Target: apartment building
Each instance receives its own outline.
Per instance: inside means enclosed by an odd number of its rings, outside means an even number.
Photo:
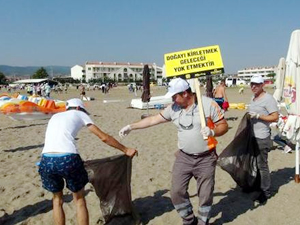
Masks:
[[[72,78],[77,80],[81,80],[85,79],[84,68],[84,66],[76,65],[72,67],[71,70],[71,76]]]
[[[238,77],[247,81],[249,81],[253,75],[261,75],[264,79],[265,80],[270,80],[270,77],[267,76],[270,74],[275,73],[277,67],[275,66],[272,66],[268,67],[258,67],[246,68],[238,71]]]
[[[134,63],[126,62],[128,63],[112,62],[86,62],[83,67],[77,65],[71,68],[71,76],[76,79],[81,76],[81,80],[86,80],[87,82],[92,79],[100,79],[104,81],[107,78],[113,80],[117,82],[127,81],[132,82],[141,82],[143,78],[143,71],[144,65],[148,64],[150,70],[151,78],[156,81],[159,85],[162,84],[162,74],[163,68],[159,67],[154,63]]]

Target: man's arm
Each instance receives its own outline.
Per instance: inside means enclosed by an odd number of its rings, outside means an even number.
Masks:
[[[126,154],[127,156],[132,157],[136,154],[137,154],[137,150],[136,149],[128,148],[123,145],[116,140],[116,139],[111,136],[107,134],[101,130],[95,125],[93,124],[89,124],[88,127],[89,130],[97,136],[105,143],[117,149],[118,149]]]
[[[274,122],[278,121],[279,117],[279,113],[277,111],[275,112],[274,112],[268,115],[259,115],[257,119],[258,119],[268,122]]]
[[[215,135],[216,137],[224,135],[228,130],[228,125],[226,120],[224,119],[223,119],[219,120],[219,121],[215,123],[215,128],[213,129],[214,133],[214,137]]]
[[[130,125],[131,129],[133,130],[137,129],[141,129],[149,127],[162,123],[169,121],[165,119],[161,114],[157,114],[157,115],[147,117],[135,123],[131,124]]]
[[[153,126],[157,124],[166,122],[169,121],[165,119],[161,114],[156,114],[158,115],[151,116],[132,124],[128,125],[127,125],[120,130],[119,132],[119,136],[122,138],[123,138],[128,135],[131,131],[132,130],[137,129],[141,129]]]

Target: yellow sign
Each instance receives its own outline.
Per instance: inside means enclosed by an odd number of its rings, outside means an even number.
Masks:
[[[215,46],[211,46],[193,49],[170,53],[164,55],[164,58],[166,70],[166,78],[178,77],[182,77],[188,79],[208,75],[213,75],[220,74],[224,73],[224,69],[221,54],[220,49],[218,45],[213,45]]]

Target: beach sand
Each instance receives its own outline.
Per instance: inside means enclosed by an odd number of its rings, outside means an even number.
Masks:
[[[0,224],[46,224],[52,224],[52,194],[46,191],[42,187],[36,164],[39,160],[44,141],[47,120],[25,121],[13,121],[1,113],[0,121]],[[139,156],[133,159],[131,187],[132,191],[132,200],[139,214],[143,224],[162,225],[182,225],[181,219],[173,207],[170,199],[171,173],[174,158],[174,154],[177,149],[177,135],[175,127],[172,123],[168,123],[143,130],[134,131],[121,142],[127,146],[139,149]],[[219,167],[217,167],[212,216],[210,222],[214,224],[249,225],[278,224],[300,225],[299,208],[300,197],[297,192],[300,188],[300,184],[294,183],[295,153],[283,154],[281,150],[275,149],[269,153],[269,160],[274,196],[264,205],[255,205],[248,194],[242,193],[230,176]],[[119,140],[118,131],[124,126],[140,119],[148,111],[129,108],[130,100],[142,96],[140,91],[136,97],[124,87],[116,87],[107,94],[103,94],[99,91],[87,91],[87,96],[94,97],[95,101],[85,102],[94,122],[103,130]],[[77,142],[80,154],[84,160],[97,159],[119,154],[121,152],[104,144],[86,129],[82,129],[78,135]],[[218,139],[217,153],[220,153],[232,140],[238,125],[246,110],[230,109],[226,114],[229,126],[229,132]],[[90,219],[90,224],[103,224],[99,205],[99,201],[90,183],[86,187],[86,196]],[[65,202],[64,206],[67,224],[76,224],[76,215],[71,193],[65,188]],[[249,88],[245,88],[244,94],[240,95],[237,88],[226,88],[230,104],[243,102],[247,104],[250,100],[251,92]],[[74,89],[62,94],[52,94],[53,98],[63,100],[79,96],[79,92]],[[153,87],[151,91],[153,96],[163,95],[166,91],[164,87]],[[189,192],[193,196],[196,192],[196,184],[192,179]],[[198,197],[192,197],[191,200],[194,207],[194,211],[197,215]],[[103,100],[120,100],[119,102],[103,103]],[[155,115],[160,110],[152,109],[148,112]],[[272,93],[272,88],[266,90]]]

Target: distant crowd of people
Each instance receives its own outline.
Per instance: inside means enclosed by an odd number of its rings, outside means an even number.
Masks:
[[[35,84],[37,85],[32,84],[26,85],[25,88],[28,95],[34,95],[43,96],[49,98],[50,98],[51,88],[51,87],[48,83],[45,83],[41,84]]]

